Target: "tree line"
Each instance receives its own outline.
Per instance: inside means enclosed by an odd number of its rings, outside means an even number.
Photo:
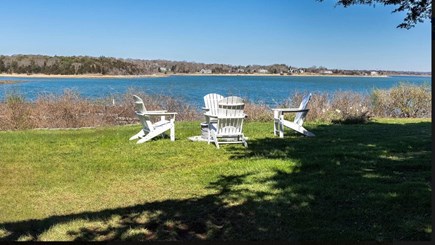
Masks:
[[[197,73],[203,70],[210,70],[210,73],[254,73],[262,69],[266,70],[271,73],[277,73],[288,72],[289,68],[288,65],[280,64],[265,66],[256,65],[242,66],[237,66],[222,64],[210,64],[182,61],[152,60],[124,59],[110,57],[68,56],[21,55],[16,55],[8,56],[0,55],[0,73],[37,74],[75,75],[90,74],[113,75],[143,75],[161,73]]]
[[[71,56],[20,55],[14,55],[10,56],[0,55],[0,73],[7,74],[37,74],[60,75],[86,75],[90,74],[109,75],[145,75],[162,73],[167,74],[182,74],[203,73],[207,74],[211,73],[218,74],[252,74],[257,73],[276,74],[280,74],[284,75],[303,72],[308,73],[321,73],[329,69],[325,67],[319,66],[314,66],[306,68],[298,68],[284,64],[262,65],[247,65],[247,66],[223,64],[210,64],[182,61],[154,60],[125,59],[109,57]],[[333,74],[352,75],[362,75],[369,74],[371,71],[363,70],[349,70],[331,69]],[[400,73],[401,74],[420,74],[413,72],[404,72],[378,71],[380,75]]]

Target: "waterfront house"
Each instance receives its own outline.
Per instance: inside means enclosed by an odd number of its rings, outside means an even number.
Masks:
[[[292,69],[294,68],[290,69],[289,69],[288,73],[293,74],[304,73],[304,70],[302,69],[298,69],[296,68]]]
[[[259,68],[258,73],[264,73],[262,74],[268,73],[268,70],[264,69],[260,69]]]
[[[212,72],[212,70],[208,69],[201,69],[200,72],[202,74],[211,74]]]

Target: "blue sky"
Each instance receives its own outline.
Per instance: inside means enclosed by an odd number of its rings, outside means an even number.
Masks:
[[[332,69],[377,69],[411,71],[431,71],[431,25],[429,20],[409,30],[395,28],[404,19],[405,13],[391,13],[394,7],[376,6],[352,6],[346,9],[341,6],[334,7],[336,1],[328,0],[321,3],[314,0],[136,0],[25,0],[0,0],[0,54],[6,55],[19,54],[73,55],[105,56],[122,58],[159,59],[240,65],[258,64],[262,65],[277,64],[285,64],[299,67],[322,66]]]

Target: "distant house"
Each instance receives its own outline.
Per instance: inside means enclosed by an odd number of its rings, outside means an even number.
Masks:
[[[212,72],[212,70],[208,69],[201,69],[200,72],[202,74],[211,74]]]
[[[319,73],[323,74],[333,74],[333,72],[329,70],[324,70]]]
[[[288,73],[293,74],[304,73],[304,70],[302,69],[298,69],[296,68],[292,69],[294,68],[290,69],[289,69]]]
[[[243,70],[245,69],[237,69],[237,72],[242,73],[246,72]]]
[[[167,68],[163,67],[161,67],[159,68],[160,72],[166,72],[167,70]]]
[[[375,71],[371,71],[370,74],[371,76],[375,76],[379,75],[379,73]]]
[[[264,69],[260,69],[259,68],[258,73],[268,73],[268,70]]]

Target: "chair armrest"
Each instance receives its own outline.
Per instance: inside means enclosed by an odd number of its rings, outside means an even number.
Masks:
[[[246,104],[244,103],[232,103],[230,104],[223,104],[221,105],[228,106],[241,106]]]
[[[243,113],[243,114],[236,116],[220,116],[222,117],[216,116],[218,118],[226,119],[224,118],[233,119],[240,119],[247,118],[247,114]]]
[[[205,115],[203,116],[216,118],[219,116],[211,114],[208,112],[207,112],[203,114]]]
[[[244,115],[236,116],[220,117],[221,118],[246,118],[249,116],[246,114],[242,114]],[[204,113],[205,116],[208,117],[218,118],[220,116],[211,114],[207,113]]]
[[[175,112],[168,112],[152,111],[148,111],[144,113],[136,113],[140,115],[159,116],[162,116],[175,115],[179,113]]]
[[[283,113],[292,112],[308,112],[309,110],[310,109],[306,109],[290,108],[276,108],[271,110],[276,111],[278,111]]]
[[[168,111],[166,110],[161,110],[157,111],[147,111],[144,113],[165,113]],[[138,112],[134,111],[138,114],[141,114],[141,112]]]
[[[218,117],[216,118],[223,119],[243,119],[247,117],[247,115],[243,115],[239,116],[232,116]]]
[[[157,111],[146,111],[146,113],[150,112],[151,113],[165,113],[168,111],[166,110],[161,110]]]

